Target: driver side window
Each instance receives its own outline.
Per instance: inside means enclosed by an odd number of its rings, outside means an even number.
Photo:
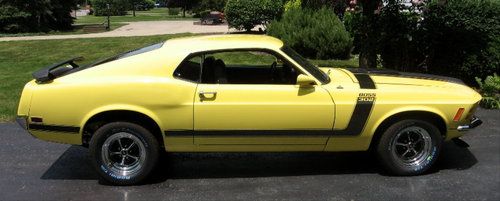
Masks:
[[[201,82],[209,84],[295,84],[297,79],[298,71],[287,61],[265,51],[252,51],[243,50],[239,51],[232,51],[209,53],[202,56],[202,71]]]

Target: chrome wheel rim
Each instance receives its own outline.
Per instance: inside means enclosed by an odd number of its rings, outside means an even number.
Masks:
[[[116,177],[125,178],[135,174],[140,171],[144,164],[146,156],[145,148],[143,143],[135,135],[125,132],[120,132],[112,135],[106,139],[102,147],[101,155],[103,162],[108,168]]]
[[[404,129],[397,133],[392,142],[391,147],[392,152],[393,156],[397,159],[400,164],[407,166],[418,166],[425,162],[431,154],[432,148],[432,139],[429,133],[424,129],[420,127],[416,126],[412,126]]]

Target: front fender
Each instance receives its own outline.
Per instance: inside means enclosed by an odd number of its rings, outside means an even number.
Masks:
[[[449,121],[447,117],[447,115],[437,108],[428,106],[416,105],[412,105],[410,106],[404,106],[392,109],[387,112],[386,112],[381,116],[377,118],[373,125],[368,132],[369,133],[373,135],[382,123],[389,118],[393,116],[401,113],[410,112],[423,112],[432,113],[439,116],[445,123],[446,127],[448,127],[449,123]]]
[[[428,106],[416,105],[412,105],[404,106],[393,108],[395,106],[389,105],[376,105],[371,114],[368,121],[365,126],[362,133],[360,135],[352,136],[332,136],[325,147],[325,151],[364,151],[368,150],[372,142],[375,133],[377,129],[385,120],[391,117],[400,113],[407,112],[427,112],[435,114],[442,118],[446,124],[448,124],[447,113],[443,113],[441,110],[436,107]]]

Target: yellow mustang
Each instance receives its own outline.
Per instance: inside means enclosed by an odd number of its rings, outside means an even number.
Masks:
[[[33,73],[35,79],[25,85],[19,104],[17,121],[36,138],[54,142],[88,146],[97,172],[104,179],[118,185],[134,184],[144,180],[156,165],[161,149],[171,152],[274,152],[297,151],[374,151],[386,169],[397,175],[416,175],[427,171],[437,158],[442,142],[459,137],[467,130],[482,124],[473,114],[482,96],[458,80],[453,78],[375,69],[317,68],[278,39],[268,36],[246,35],[210,35],[175,39],[128,52],[84,66],[76,65],[77,58],[58,63]]]

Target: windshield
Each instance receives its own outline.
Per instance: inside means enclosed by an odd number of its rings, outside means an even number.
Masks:
[[[312,75],[319,80],[322,84],[326,84],[330,82],[330,80],[329,76],[317,67],[311,63],[306,59],[296,52],[291,48],[287,46],[284,46],[280,49],[289,56],[295,61],[299,64]]]

